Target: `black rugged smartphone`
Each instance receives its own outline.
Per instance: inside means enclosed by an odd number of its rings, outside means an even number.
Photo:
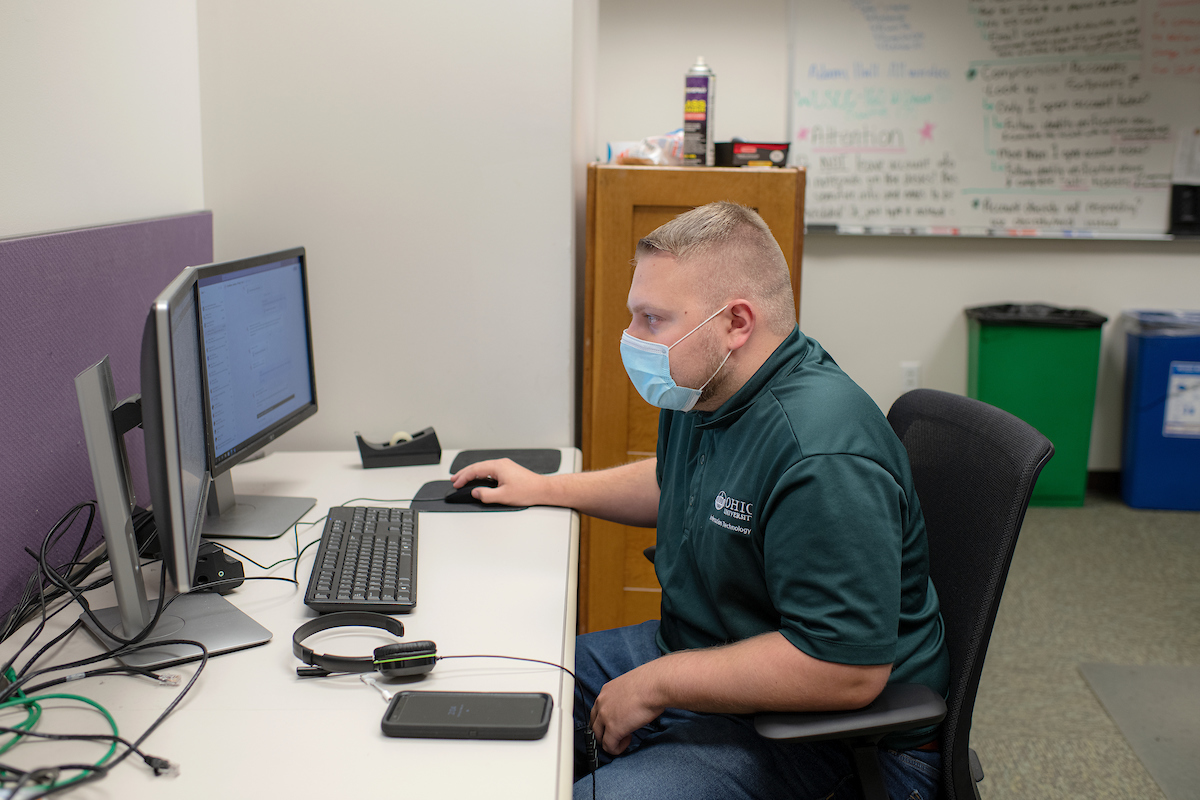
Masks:
[[[442,738],[511,739],[533,740],[541,738],[548,730],[553,704],[551,696],[544,693],[514,693],[406,691],[397,694],[391,701],[381,723],[385,735],[397,737]]]

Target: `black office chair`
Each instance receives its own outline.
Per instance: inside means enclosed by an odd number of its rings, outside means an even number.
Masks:
[[[876,754],[876,743],[888,733],[934,723],[943,715],[939,746],[943,757],[940,797],[944,800],[980,800],[976,783],[984,777],[975,752],[968,745],[974,704],[987,647],[1017,539],[1036,479],[1053,454],[1053,446],[1043,435],[1022,420],[987,404],[949,393],[919,388],[902,396],[893,405],[887,418],[907,450],[928,532],[931,577],[940,598],[951,672],[947,702],[923,685],[890,684],[874,703],[862,710],[836,713],[758,714],[755,721],[759,733],[770,738],[809,741],[840,739],[852,748],[866,799],[887,800]]]

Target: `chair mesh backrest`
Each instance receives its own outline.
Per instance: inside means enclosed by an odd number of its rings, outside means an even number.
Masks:
[[[1016,541],[1037,475],[1054,451],[1049,441],[1028,424],[997,408],[957,395],[931,390],[915,390],[897,399],[887,418],[908,452],[917,493],[928,529],[931,576],[940,600],[952,670],[941,743],[943,758],[943,797],[949,800],[968,800],[975,796],[968,762],[969,730],[983,661]]]

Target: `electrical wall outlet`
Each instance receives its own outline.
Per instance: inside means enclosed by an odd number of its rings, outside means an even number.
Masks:
[[[900,363],[901,379],[901,393],[906,393],[909,391],[920,388],[920,362],[916,361],[904,361]]]

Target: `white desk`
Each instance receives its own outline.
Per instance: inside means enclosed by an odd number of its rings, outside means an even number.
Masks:
[[[561,669],[493,659],[446,660],[416,683],[379,681],[389,689],[547,692],[556,700],[549,734],[539,741],[418,740],[384,737],[379,726],[386,705],[381,695],[354,676],[300,679],[290,647],[293,630],[315,614],[303,605],[303,596],[316,546],[300,560],[300,588],[276,581],[248,581],[227,598],[274,633],[268,645],[211,658],[191,693],[141,748],[180,765],[181,776],[156,778],[135,754],[104,779],[60,795],[74,799],[356,797],[569,798],[572,775],[572,681]],[[493,513],[424,513],[418,525],[418,609],[402,617],[407,640],[434,639],[440,655],[493,654],[536,658],[574,668],[578,542],[578,515],[565,509],[533,508],[521,511]],[[239,493],[316,496],[318,504],[304,519],[315,520],[330,507],[361,497],[407,499],[426,481],[445,479],[456,451],[446,451],[441,465],[363,470],[357,453],[283,452],[234,468],[234,486]],[[158,715],[179,689],[158,686],[145,679],[107,676],[64,685],[54,689],[88,696],[111,710],[125,738],[135,739]],[[98,760],[105,750],[97,744],[19,744],[1,760],[22,768]],[[327,632],[306,641],[317,652],[364,656],[392,639],[381,630],[379,635]],[[38,731],[108,733],[107,725],[93,712],[56,709],[49,700]],[[295,540],[290,532],[279,540],[222,540],[263,564],[294,554]],[[38,664],[60,663],[102,652],[93,638],[82,630]],[[56,616],[43,640],[66,628],[78,615],[73,607]],[[562,472],[579,470],[579,451],[564,448]],[[0,662],[28,635],[28,627],[0,647]],[[300,526],[300,546],[319,537],[322,525]],[[157,570],[145,571],[150,592],[157,591]],[[291,576],[290,561],[265,574]],[[111,594],[93,599],[93,608],[112,604]],[[194,664],[166,669],[190,677]],[[247,577],[265,573],[247,562]]]

